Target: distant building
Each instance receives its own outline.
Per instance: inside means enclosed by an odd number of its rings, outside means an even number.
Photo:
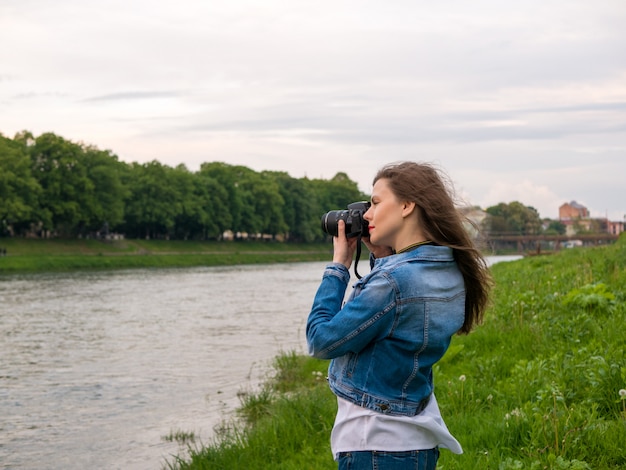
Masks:
[[[624,232],[624,221],[618,221],[616,222],[610,221],[606,218],[590,218],[590,214],[587,208],[574,200],[569,203],[565,203],[559,207],[559,219],[566,227],[566,235],[571,236],[583,231],[602,232],[618,235]]]
[[[570,203],[565,203],[559,207],[559,218],[561,221],[579,219],[587,219],[590,215],[588,209],[584,206],[580,204],[575,201],[571,201]]]
[[[626,224],[622,221],[615,221],[617,222],[609,221],[607,219],[607,232],[614,235],[618,235],[624,232],[624,226]]]

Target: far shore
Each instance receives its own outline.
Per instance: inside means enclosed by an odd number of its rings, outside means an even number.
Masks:
[[[0,238],[0,276],[29,273],[63,272],[86,270],[190,267],[322,261],[330,261],[332,257],[332,242],[320,243],[304,243],[248,240],[226,241],[142,240],[134,239],[112,240],[84,239],[44,239]],[[519,255],[516,253],[489,253],[489,255]],[[368,259],[367,249],[364,249],[360,259]]]
[[[269,241],[194,241],[150,240],[117,240],[113,241],[88,239],[34,239],[0,238],[0,275],[40,272],[57,272],[83,270],[174,267],[215,266],[245,264],[316,261],[328,260],[332,253],[331,244],[315,243],[282,243]]]

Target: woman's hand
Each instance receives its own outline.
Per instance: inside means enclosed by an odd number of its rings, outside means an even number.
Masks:
[[[333,238],[333,248],[334,246],[333,262],[342,264],[349,269],[352,262],[353,256],[358,242],[358,238],[346,238],[345,233],[345,222],[342,220],[338,220],[338,236]]]
[[[393,250],[390,246],[373,245],[370,241],[369,237],[365,237],[361,239],[365,244],[369,250],[374,256],[377,259],[385,257],[393,254]]]

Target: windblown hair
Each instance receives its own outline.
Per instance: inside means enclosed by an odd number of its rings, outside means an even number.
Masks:
[[[468,334],[474,326],[482,322],[483,316],[489,302],[489,295],[492,285],[491,275],[483,255],[474,244],[463,224],[464,218],[454,204],[452,184],[444,173],[429,163],[400,162],[390,164],[379,170],[374,179],[374,184],[380,179],[386,179],[390,189],[400,201],[415,202],[420,224],[426,238],[437,244],[450,247],[453,251],[454,257],[463,276],[466,290],[464,323],[458,333]]]

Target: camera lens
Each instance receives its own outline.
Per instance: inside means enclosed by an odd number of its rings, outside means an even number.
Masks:
[[[330,235],[334,236],[338,236],[338,221],[342,220],[346,221],[348,217],[348,210],[333,210],[335,211],[330,211],[323,216],[321,220],[322,226],[322,230]],[[346,233],[350,232],[346,222]]]
[[[349,204],[347,210],[338,210],[330,211],[322,216],[321,222],[322,230],[332,236],[338,236],[338,222],[343,219],[345,223],[345,233],[348,238],[363,236],[368,236],[369,233],[367,221],[364,220],[363,216],[371,206],[370,202],[362,201]]]

